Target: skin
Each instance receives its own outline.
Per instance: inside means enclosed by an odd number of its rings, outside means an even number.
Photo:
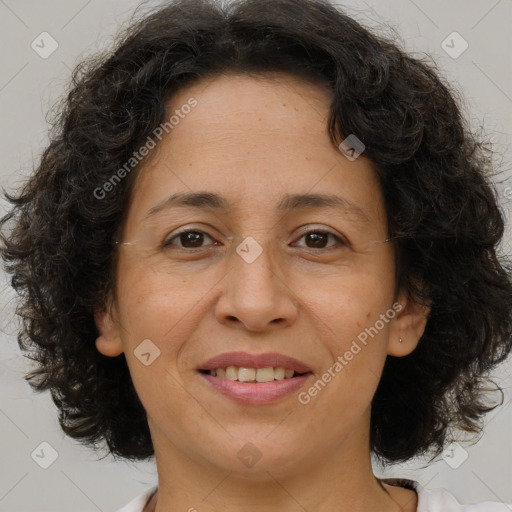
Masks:
[[[351,162],[329,141],[326,124],[331,94],[319,84],[310,83],[281,73],[256,77],[232,74],[206,78],[174,95],[169,105],[170,114],[193,97],[199,102],[152,151],[137,178],[121,239],[135,244],[120,247],[116,278],[116,296],[95,316],[99,332],[95,347],[105,356],[115,357],[124,352],[138,396],[147,412],[159,477],[159,489],[146,510],[243,511],[249,506],[252,511],[417,511],[417,497],[414,491],[378,483],[372,471],[369,448],[370,406],[387,356],[401,357],[413,352],[425,328],[428,311],[401,293],[394,298],[395,272],[393,243],[373,244],[388,238],[385,205],[373,163],[363,155]],[[371,326],[397,301],[402,308],[307,405],[300,404],[295,393],[271,405],[240,405],[212,389],[196,371],[200,364],[220,353],[242,350],[252,353],[279,352],[306,362],[314,372],[310,387],[346,351],[365,328]],[[147,211],[173,192],[213,191],[234,202],[233,212],[173,208],[149,224],[143,221]],[[362,222],[339,207],[293,211],[284,216],[274,209],[286,193],[323,193],[340,195],[363,210],[369,222]],[[201,246],[219,245],[192,258],[178,236],[168,252],[158,249],[158,242],[183,226],[206,233]],[[248,263],[233,249],[248,236],[252,236],[264,251],[254,262]],[[143,339],[151,339],[161,354],[147,367],[133,353]],[[351,242],[349,247],[330,237],[318,248],[303,232],[325,229]],[[251,442],[262,457],[250,468],[241,463],[236,453]],[[227,236],[234,236],[230,253]]]

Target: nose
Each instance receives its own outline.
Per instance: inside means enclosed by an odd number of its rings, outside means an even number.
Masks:
[[[280,271],[279,266],[269,250],[265,250],[252,262],[247,261],[237,253],[232,255],[233,264],[225,280],[225,288],[223,293],[216,304],[215,315],[219,322],[226,325],[256,332],[289,327],[295,322],[298,312],[296,291],[290,288],[290,279]]]

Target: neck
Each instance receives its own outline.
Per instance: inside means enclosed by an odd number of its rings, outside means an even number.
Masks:
[[[404,512],[402,496],[389,492],[390,486],[384,487],[374,475],[371,465],[367,436],[358,438],[356,429],[336,448],[323,453],[310,453],[303,456],[292,454],[290,458],[296,461],[294,468],[277,465],[266,467],[262,464],[264,457],[249,472],[241,473],[214,465],[211,461],[192,458],[174,445],[150,422],[159,478],[159,489],[144,512],[176,510],[211,512],[221,510],[225,512],[237,512],[247,509],[248,504],[253,512],[290,512],[300,510],[314,510],[318,512],[360,512],[377,509],[381,512]]]

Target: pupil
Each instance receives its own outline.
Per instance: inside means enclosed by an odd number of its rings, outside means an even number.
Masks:
[[[180,235],[180,239],[181,243],[185,246],[187,246],[187,243],[191,243],[193,248],[194,247],[201,247],[202,241],[201,237],[204,235],[202,233],[194,232],[188,232]]]
[[[315,243],[314,248],[323,248],[325,244],[322,244],[322,240],[324,243],[329,235],[325,233],[311,233],[306,236]]]

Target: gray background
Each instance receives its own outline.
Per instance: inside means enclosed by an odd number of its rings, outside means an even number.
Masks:
[[[15,337],[14,294],[6,283],[5,275],[1,273],[0,319],[0,511],[107,511],[116,509],[157,482],[154,463],[114,462],[110,456],[98,461],[94,453],[64,436],[58,424],[56,409],[48,394],[35,395],[22,378],[28,363],[20,356]],[[74,0],[65,2],[53,0],[0,0],[0,103],[1,121],[0,152],[1,156],[0,181],[9,190],[16,188],[31,170],[47,141],[47,123],[44,117],[67,88],[71,69],[84,57],[108,45],[121,24],[127,21],[139,2],[130,0]],[[511,0],[374,0],[337,2],[368,27],[388,23],[395,28],[402,45],[415,54],[429,52],[438,64],[441,74],[464,93],[466,114],[475,128],[483,124],[497,151],[496,166],[504,171],[503,178],[509,181],[496,185],[507,217],[512,203],[512,181],[510,177],[510,150],[512,115]],[[495,373],[496,380],[505,390],[505,404],[487,417],[485,434],[475,446],[455,447],[452,458],[441,459],[427,469],[420,469],[424,460],[384,470],[375,466],[377,475],[412,477],[428,488],[446,487],[463,503],[488,500],[512,502],[512,372],[510,360]],[[30,46],[43,31],[48,32],[60,45],[52,55],[43,60]],[[450,57],[440,45],[454,30],[468,42],[468,49],[457,58]],[[48,442],[59,456],[47,470],[34,462],[30,455],[43,442]],[[511,252],[510,222],[502,251]],[[453,53],[461,48],[460,40],[447,38]],[[466,456],[467,460],[454,469],[447,463]],[[383,27],[380,33],[391,34],[391,29]],[[0,202],[0,214],[6,203]]]

